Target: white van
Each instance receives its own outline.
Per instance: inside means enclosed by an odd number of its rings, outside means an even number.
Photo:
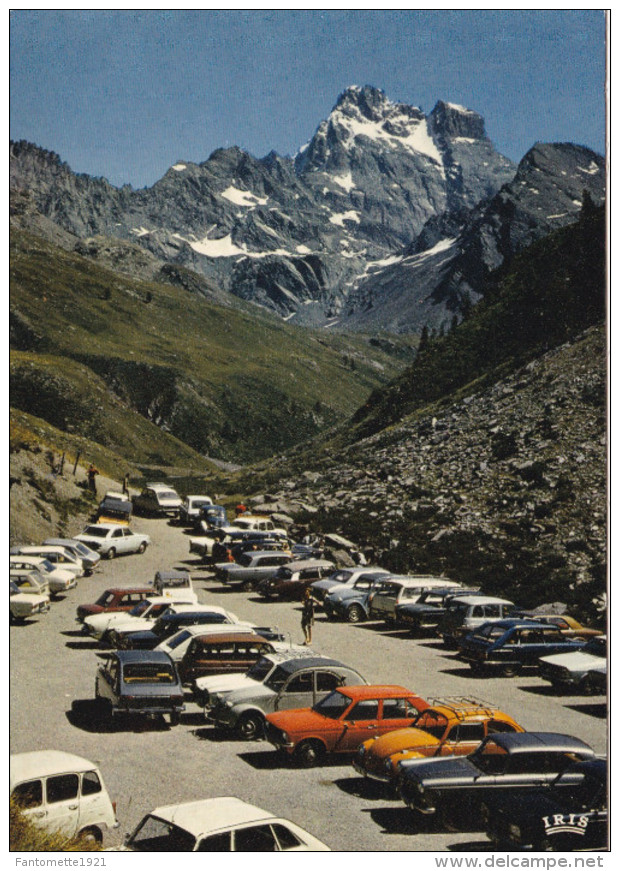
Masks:
[[[383,620],[388,623],[392,623],[395,618],[396,604],[416,602],[424,590],[445,587],[459,588],[461,585],[446,578],[439,578],[435,576],[416,575],[410,576],[395,576],[383,579],[380,588],[369,597],[369,620]]]
[[[57,831],[70,838],[80,834],[102,844],[104,830],[118,827],[115,806],[111,801],[98,767],[88,760],[63,751],[45,750],[10,755],[10,794],[33,824],[51,832]]]

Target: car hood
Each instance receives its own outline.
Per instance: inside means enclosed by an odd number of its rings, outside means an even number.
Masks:
[[[396,753],[406,750],[413,750],[430,747],[435,748],[440,744],[439,739],[420,729],[408,727],[389,732],[373,741],[364,742],[368,753],[377,758],[384,759]]]
[[[601,657],[582,651],[570,651],[570,652],[542,657],[539,661],[567,668],[570,670],[584,671],[594,667],[599,666],[605,661],[605,657]]]
[[[273,699],[277,694],[263,683],[253,682],[229,693],[227,697],[227,701],[234,705],[267,701]]]
[[[410,778],[423,780],[426,785],[440,786],[445,783],[449,784],[457,779],[471,780],[481,772],[470,760],[468,756],[462,757],[443,757],[429,760],[423,759],[405,760],[399,768],[404,778],[405,782]]]
[[[196,679],[195,684],[198,689],[202,691],[207,691],[211,695],[217,693],[229,693],[235,691],[240,691],[251,688],[255,692],[260,683],[255,680],[249,678],[242,674],[228,674],[230,675],[210,676]]]
[[[492,817],[499,819],[503,816],[508,816],[511,824],[517,824],[523,829],[530,826],[542,823],[542,817],[559,813],[563,810],[558,804],[556,791],[549,789],[532,789],[520,794],[518,802],[511,796],[502,797],[500,793],[493,796]],[[567,805],[566,812],[570,812],[570,807]]]
[[[268,721],[278,728],[290,733],[303,732],[325,732],[333,730],[340,730],[344,727],[341,720],[329,718],[317,713],[310,708],[301,708],[281,711],[268,715]]]

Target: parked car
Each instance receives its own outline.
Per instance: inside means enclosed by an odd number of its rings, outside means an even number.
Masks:
[[[456,647],[460,640],[475,629],[490,621],[504,619],[512,615],[515,606],[511,601],[496,597],[476,595],[458,596],[450,600],[438,628],[438,633],[443,639],[445,645],[449,647]]]
[[[392,731],[381,737],[374,736],[360,744],[356,755],[353,760],[353,767],[359,774],[379,781],[395,783],[398,772],[398,764],[405,759],[467,755],[475,750],[488,735],[500,732],[520,732],[524,730],[512,717],[493,706],[478,700],[465,698],[435,700],[429,708],[425,708],[408,727]]]
[[[74,588],[77,584],[77,577],[73,572],[58,568],[44,557],[21,555],[10,556],[10,573],[33,574],[42,588],[41,593],[48,593],[54,596]]]
[[[129,611],[153,593],[151,585],[132,588],[109,588],[102,593],[95,603],[89,604],[82,604],[77,607],[77,620],[82,623],[86,617],[104,612]]]
[[[608,848],[609,832],[607,797],[607,759],[596,759],[577,763],[568,767],[559,774],[547,790],[535,789],[514,797],[508,794],[500,799],[494,796],[493,801],[482,805],[481,814],[488,838],[496,845],[507,850],[526,849],[537,851],[563,851],[604,850]]]
[[[259,634],[252,624],[237,623],[233,625],[227,624],[210,625],[206,626],[202,624],[181,627],[178,631],[157,645],[154,649],[166,652],[179,665],[193,639],[197,636],[208,634],[213,637],[217,634],[229,634],[234,629],[235,633],[242,634],[246,637],[252,637]]]
[[[229,546],[230,555],[234,562],[238,562],[241,555],[248,552],[267,551],[272,552],[274,551],[287,553],[290,562],[294,559],[290,546],[289,540],[281,537],[275,538],[268,533],[259,533],[258,536],[246,534],[243,540]]]
[[[130,499],[123,496],[119,498],[116,493],[114,496],[106,495],[99,505],[96,514],[96,521],[104,523],[117,523],[123,525],[128,526],[133,512],[133,504]]]
[[[274,574],[260,581],[256,587],[259,594],[266,599],[274,597],[289,600],[301,600],[305,591],[313,581],[318,580],[330,574],[335,567],[333,562],[326,560],[304,560],[290,562],[276,570]]]
[[[290,552],[257,550],[242,553],[234,563],[218,563],[215,567],[215,578],[223,584],[232,585],[238,584],[244,591],[250,591],[254,589],[259,581],[272,575],[280,566],[290,563],[292,558]]]
[[[380,588],[385,578],[385,574],[381,573],[364,573],[349,587],[338,589],[328,593],[323,602],[323,608],[329,620],[345,620],[351,623],[359,623],[367,620],[369,615],[369,597]]]
[[[224,526],[217,528],[206,528],[202,536],[190,538],[189,546],[190,552],[198,555],[204,560],[213,562],[228,561],[234,545],[248,541],[259,543],[267,537],[271,538],[270,533],[254,531],[244,531],[231,526]]]
[[[100,554],[88,547],[82,542],[75,539],[53,538],[44,539],[43,545],[56,545],[61,546],[73,553],[75,557],[81,559],[84,569],[86,575],[91,574],[96,569],[100,562],[101,558]]]
[[[590,668],[585,678],[588,685],[589,692],[593,695],[607,695],[608,690],[607,681],[607,660],[601,661],[599,665],[593,668]]]
[[[515,616],[521,616],[535,620],[553,624],[560,630],[565,637],[581,640],[587,640],[592,637],[599,636],[603,634],[602,630],[586,627],[573,617],[568,615],[544,614],[529,614],[526,612]]]
[[[561,734],[541,732],[520,732],[490,735],[471,755],[444,759],[417,759],[402,762],[399,767],[398,790],[406,805],[418,813],[427,816],[433,815],[442,820],[476,829],[481,825],[480,809],[483,802],[488,805],[508,794],[516,798],[527,790],[548,785],[573,762],[595,759],[596,755],[589,745],[577,738]]]
[[[174,597],[150,595],[140,601],[130,610],[105,611],[85,617],[83,622],[85,631],[93,637],[108,643],[112,644],[112,633],[117,630],[121,632],[128,631],[132,629],[139,630],[151,628],[161,615],[174,607],[176,603]]]
[[[183,501],[179,509],[178,519],[181,525],[186,526],[193,526],[200,515],[200,509],[204,506],[212,506],[213,502],[211,498],[205,495],[187,495]]]
[[[10,580],[14,585],[18,587],[20,592],[26,594],[45,596],[49,597],[50,591],[48,581],[35,568],[21,570],[19,569],[11,569],[9,573]]]
[[[265,738],[278,749],[284,751],[302,766],[309,767],[318,763],[327,754],[350,754],[356,752],[358,747],[368,736],[369,732],[378,736],[410,724],[429,703],[403,686],[341,686],[313,706],[274,713],[266,715]]]
[[[101,523],[87,526],[76,538],[98,552],[104,557],[111,559],[118,555],[133,553],[144,553],[151,540],[148,535],[134,532],[127,527],[123,527],[113,523]]]
[[[457,596],[470,595],[478,595],[478,590],[465,590],[453,586],[432,588],[423,592],[415,602],[404,602],[396,605],[394,620],[396,626],[408,629],[413,633],[427,632],[436,630],[446,611],[449,602]]]
[[[156,808],[152,813],[146,815],[131,834],[127,836],[123,846],[110,850],[144,852],[219,852],[330,851],[327,846],[291,821],[273,816],[268,812],[233,797],[219,797],[199,801]]]
[[[277,527],[269,517],[260,515],[252,515],[247,513],[235,518],[233,525],[234,528],[244,531],[252,531],[267,532],[271,535],[277,534],[286,538],[288,534],[287,530],[282,527]]]
[[[586,642],[567,638],[554,625],[511,618],[485,624],[462,640],[459,650],[459,658],[469,663],[473,671],[480,673],[496,670],[506,677],[514,676],[525,667],[538,666],[539,657],[547,655],[572,652],[583,648]]]
[[[277,667],[271,670],[261,683],[253,681],[250,687],[245,681],[242,689],[230,692],[220,698],[216,694],[212,699],[212,706],[206,713],[207,719],[218,727],[234,730],[239,738],[252,740],[261,735],[267,713],[314,705],[327,694],[339,687],[364,685],[368,682],[354,669],[338,661],[317,655],[302,657],[284,654]]]
[[[176,666],[167,654],[159,651],[131,650],[114,652],[99,655],[103,660],[98,668],[95,687],[95,696],[100,703],[104,714],[113,717],[122,714],[168,714],[171,726],[178,724],[180,714],[184,709],[184,696]]]
[[[45,613],[49,610],[49,597],[45,595],[22,593],[17,586],[10,580],[9,587],[9,605],[10,623],[22,623],[30,617]]]
[[[257,634],[237,633],[232,626],[230,632],[211,634],[206,630],[192,639],[178,667],[181,680],[184,685],[191,686],[197,678],[205,677],[211,675],[233,673],[245,673],[249,667],[265,655],[275,651],[273,644]]]
[[[153,586],[154,592],[159,595],[164,595],[173,596],[176,602],[184,601],[190,603],[197,604],[198,600],[196,592],[194,591],[192,581],[189,572],[182,570],[158,570],[155,575]]]
[[[338,569],[326,578],[312,583],[311,586],[313,597],[323,602],[326,596],[338,589],[351,587],[359,578],[368,574],[390,576],[390,571],[379,567],[367,566],[361,567]]]
[[[225,506],[212,504],[208,506],[204,505],[199,510],[198,516],[194,522],[194,526],[198,532],[206,532],[210,530],[214,530],[228,526],[228,521]]]
[[[63,546],[51,545],[33,545],[31,546],[20,546],[15,548],[11,548],[10,555],[16,555],[42,557],[48,560],[56,568],[73,573],[76,578],[81,577],[84,573],[84,567],[81,559],[77,559],[72,553]]]
[[[605,664],[605,677],[606,675],[607,647],[607,637],[602,635],[593,637],[579,650],[541,657],[539,664],[539,673],[542,678],[550,682],[558,690],[569,690],[576,693],[590,694],[598,688],[591,681],[591,670],[600,668],[601,664]]]
[[[266,682],[282,662],[294,659],[306,659],[315,658],[319,655],[306,646],[300,646],[292,645],[275,653],[264,656],[253,665],[243,674],[220,675],[196,679],[194,687],[194,701],[206,710],[222,704],[223,700],[232,692],[249,690],[255,693],[257,689],[257,684]]]
[[[133,627],[118,627],[110,631],[110,643],[119,649],[153,649],[164,640],[174,634],[180,628],[187,625],[231,623],[237,623],[236,616],[217,606],[196,606],[187,604],[173,607],[162,614],[150,628],[140,629]],[[170,613],[172,609],[176,613]]]
[[[9,769],[10,781],[10,795],[25,816],[32,824],[49,832],[58,832],[69,838],[81,836],[98,844],[102,843],[104,833],[108,830],[118,828],[115,805],[111,801],[98,766],[87,759],[65,752],[53,750],[41,750],[10,755]]]
[[[391,575],[378,589],[369,595],[369,620],[382,620],[390,625],[394,623],[397,605],[407,602],[414,602],[418,600],[423,591],[434,588],[442,588],[448,585],[458,587],[462,585],[448,580],[449,579],[423,575],[415,576],[401,576]]]
[[[152,516],[162,516],[177,517],[182,505],[182,501],[177,493],[173,488],[166,484],[155,483],[147,484],[139,494],[132,497],[134,512],[141,515]]]

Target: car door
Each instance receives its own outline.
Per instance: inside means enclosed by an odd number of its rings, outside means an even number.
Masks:
[[[354,752],[361,743],[380,734],[379,728],[380,700],[376,699],[362,699],[350,706],[341,718],[342,730],[333,749],[338,752]]]
[[[313,705],[314,691],[314,674],[312,670],[308,670],[295,673],[289,677],[276,697],[274,711],[310,707]]]
[[[450,730],[442,749],[442,755],[458,755],[456,756],[468,755],[474,751],[486,737],[485,723],[481,722],[472,722],[470,723],[457,723]]]
[[[382,700],[376,734],[381,735],[397,729],[404,728],[412,722],[418,715],[421,712],[409,698],[405,697],[391,698]]]
[[[109,657],[105,662],[100,665],[97,673],[96,684],[96,695],[100,698],[109,700],[110,702],[114,702],[116,698],[116,689],[118,677],[118,662],[115,657]]]
[[[45,802],[46,810],[45,825],[47,829],[61,831],[69,835],[74,835],[78,831],[79,815],[79,795],[80,779],[78,773],[64,773],[47,777],[45,784]]]

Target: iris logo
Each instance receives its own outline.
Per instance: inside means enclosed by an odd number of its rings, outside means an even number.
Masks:
[[[588,823],[588,818],[586,815],[572,814],[566,815],[560,814],[556,814],[552,816],[546,816],[542,818],[546,834],[554,834],[562,832],[567,832],[584,836]]]

